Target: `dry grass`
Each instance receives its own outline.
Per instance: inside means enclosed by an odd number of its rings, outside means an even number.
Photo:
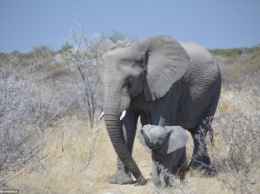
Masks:
[[[98,125],[92,130],[88,129],[86,121],[81,118],[75,116],[71,117],[66,117],[56,123],[54,128],[47,128],[45,131],[45,139],[47,143],[44,149],[20,170],[13,172],[7,172],[1,171],[1,179],[7,180],[5,187],[19,189],[21,193],[93,193],[97,194],[140,193],[183,193],[214,194],[223,193],[227,194],[232,193],[260,193],[260,180],[259,176],[260,172],[259,121],[260,100],[259,96],[255,94],[247,95],[248,94],[245,90],[235,91],[223,89],[219,107],[214,122],[214,136],[215,142],[214,146],[209,145],[209,152],[212,159],[212,164],[218,167],[220,171],[218,175],[214,177],[204,177],[201,172],[192,171],[187,174],[185,183],[176,182],[177,187],[161,191],[150,182],[144,186],[136,187],[132,185],[113,185],[108,183],[108,177],[113,174],[115,170],[117,157],[109,139],[103,122]],[[150,178],[151,166],[151,160],[150,156],[136,138],[134,149],[134,157],[138,165],[146,178]],[[187,147],[188,157],[191,157],[193,146],[191,137],[190,136]],[[243,136],[243,129],[250,130]],[[231,149],[231,143],[235,144],[233,151]],[[239,150],[236,144],[244,146]]]
[[[75,118],[67,118],[62,121],[58,128],[54,129],[50,128],[46,130],[46,139],[48,139],[48,143],[44,150],[41,154],[45,156],[43,160],[30,163],[23,168],[20,172],[16,172],[16,175],[7,185],[14,188],[19,188],[22,193],[102,193],[111,189],[115,191],[125,190],[125,188],[134,189],[133,191],[142,189],[142,187],[124,186],[110,185],[107,180],[109,176],[114,172],[116,164],[117,157],[113,149],[104,126],[102,124],[90,131],[90,130],[86,128],[86,123]],[[147,171],[146,176],[150,176],[147,170],[150,166],[150,158],[149,154],[145,152],[141,145],[137,145],[138,149],[135,149],[134,156],[137,160],[139,166]],[[12,175],[10,174],[6,174],[6,178]],[[137,140],[136,144],[140,144]]]
[[[192,171],[187,174],[187,178],[184,184],[177,183],[179,187],[162,191],[155,187],[151,182],[147,185],[138,187],[131,185],[115,185],[109,184],[107,179],[114,172],[116,164],[117,157],[112,147],[103,123],[100,124],[92,130],[88,129],[85,121],[75,117],[69,117],[60,121],[56,128],[48,128],[46,131],[46,138],[48,142],[42,154],[42,159],[28,164],[20,171],[15,173],[15,177],[10,180],[6,185],[10,188],[16,188],[20,189],[21,193],[101,193],[160,193],[198,193],[202,194],[213,193],[243,193],[238,190],[234,190],[233,187],[239,187],[237,180],[241,180],[241,174],[235,171],[225,172],[224,166],[216,177],[204,177],[200,172]],[[236,93],[223,90],[221,101],[216,118],[216,123],[222,114],[227,113],[231,115],[240,107],[242,112],[249,116],[256,113],[255,107],[259,106],[259,97],[253,96],[246,100],[241,101],[244,95],[242,92]],[[222,136],[222,130],[220,125],[216,125],[215,136],[215,146],[209,146],[210,154],[213,160],[213,164],[220,165],[226,159],[230,159],[227,151],[229,148]],[[141,170],[146,178],[150,178],[151,166],[151,161],[150,156],[136,138],[134,149],[134,157]],[[259,169],[252,169],[256,166],[252,165],[252,168],[248,168],[251,174],[246,174],[252,176],[251,182],[246,183],[252,193],[260,193]],[[191,155],[192,147],[192,141],[190,137],[187,147],[189,156]],[[239,94],[241,100],[231,100]],[[234,184],[229,187],[227,184]],[[226,123],[233,122],[227,120]],[[260,158],[255,158],[258,162]],[[251,173],[255,173],[254,178]]]

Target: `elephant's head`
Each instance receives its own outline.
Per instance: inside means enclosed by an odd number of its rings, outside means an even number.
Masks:
[[[158,150],[161,154],[167,154],[171,153],[180,148],[184,147],[187,142],[188,137],[185,130],[182,127],[178,126],[167,126],[163,127],[154,125],[145,125],[141,131],[140,130],[141,135],[139,137],[141,143],[149,148],[154,150]]]
[[[189,67],[190,61],[188,55],[182,46],[178,42],[167,36],[155,36],[144,40],[133,43],[129,46],[124,48],[117,48],[110,40],[106,40],[100,47],[101,56],[98,61],[101,63],[102,70],[100,75],[104,88],[104,98],[103,109],[108,132],[113,145],[119,157],[126,166],[138,180],[142,176],[130,153],[128,152],[124,142],[122,127],[122,123],[120,120],[120,116],[124,110],[129,108],[131,100],[136,97],[142,95],[145,101],[154,101],[159,98],[163,97],[176,81],[180,79],[185,73]]]
[[[152,149],[156,150],[160,150],[166,141],[169,137],[171,132],[171,130],[167,130],[166,128],[160,126],[150,125],[145,125],[140,131],[140,132],[142,136],[139,136],[142,144],[143,144],[149,148]],[[143,140],[145,141],[142,141]]]

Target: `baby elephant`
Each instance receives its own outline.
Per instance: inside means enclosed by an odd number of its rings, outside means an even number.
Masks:
[[[152,179],[155,185],[160,186],[163,188],[170,186],[170,176],[178,174],[183,181],[185,177],[185,172],[187,167],[186,156],[186,149],[185,145],[187,142],[188,137],[185,130],[179,126],[166,126],[164,127],[152,125],[145,125],[140,131],[139,138],[142,144],[149,148],[152,152],[153,169],[152,170]]]

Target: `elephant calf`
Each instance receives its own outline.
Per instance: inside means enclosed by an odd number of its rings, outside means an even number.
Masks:
[[[164,127],[152,125],[145,125],[140,131],[139,138],[142,144],[150,149],[152,153],[153,168],[152,171],[152,179],[155,185],[160,186],[163,188],[170,186],[170,179],[172,175],[178,174],[183,181],[185,177],[185,172],[187,167],[186,156],[186,148],[185,144],[187,143],[188,136],[183,128],[179,126],[166,126]]]

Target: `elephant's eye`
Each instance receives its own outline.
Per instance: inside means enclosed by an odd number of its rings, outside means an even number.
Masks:
[[[131,87],[133,78],[131,77],[127,79],[126,86],[130,88]]]
[[[138,61],[138,63],[142,65],[142,66],[146,66],[148,62],[148,57],[149,59],[150,54],[151,53],[147,52],[143,55],[141,55],[141,57]]]
[[[139,55],[136,60],[136,63],[139,65],[143,65],[144,63],[145,56],[143,55]]]
[[[141,58],[137,60],[138,65],[139,64],[143,64],[144,62],[144,56],[141,57]]]

